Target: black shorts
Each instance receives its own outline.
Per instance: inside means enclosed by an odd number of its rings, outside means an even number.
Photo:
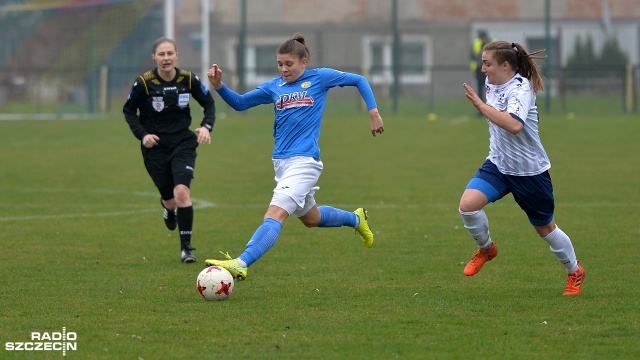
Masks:
[[[189,132],[189,134],[178,137],[174,135],[158,135],[160,139],[158,144],[152,148],[141,147],[145,166],[156,187],[157,187],[163,199],[168,200],[173,198],[173,190],[175,186],[181,184],[189,187],[194,175],[195,164],[197,155],[196,149],[198,145],[196,133]]]

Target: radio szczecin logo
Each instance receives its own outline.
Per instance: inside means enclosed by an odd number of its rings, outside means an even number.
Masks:
[[[10,351],[62,351],[62,355],[65,356],[68,350],[77,350],[77,334],[74,332],[67,332],[65,327],[63,327],[61,332],[31,332],[30,341],[18,342],[5,342],[5,350]]]

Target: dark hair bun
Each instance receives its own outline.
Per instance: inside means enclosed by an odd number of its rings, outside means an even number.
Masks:
[[[301,43],[301,44],[305,45],[305,40],[302,34],[298,33],[296,33],[295,35],[294,33],[293,39]]]

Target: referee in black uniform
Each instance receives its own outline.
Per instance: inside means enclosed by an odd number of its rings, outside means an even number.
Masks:
[[[145,166],[161,196],[161,204],[164,209],[164,221],[169,230],[179,229],[180,237],[182,262],[189,263],[196,261],[191,243],[194,214],[190,193],[190,184],[193,178],[198,145],[211,142],[210,134],[215,121],[215,106],[213,98],[207,87],[202,84],[199,78],[190,72],[176,68],[178,54],[175,42],[168,38],[159,38],[153,45],[152,59],[156,62],[157,67],[136,78],[128,98],[123,108],[125,118],[134,136],[141,141],[141,148]],[[192,132],[189,128],[192,121],[189,104],[191,96],[204,108],[204,117],[199,127]]]

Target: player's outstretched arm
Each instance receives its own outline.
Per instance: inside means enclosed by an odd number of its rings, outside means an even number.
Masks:
[[[515,135],[517,135],[524,127],[523,123],[515,119],[508,113],[500,111],[485,103],[467,83],[462,83],[466,91],[466,96],[473,105],[489,120],[503,129]]]

